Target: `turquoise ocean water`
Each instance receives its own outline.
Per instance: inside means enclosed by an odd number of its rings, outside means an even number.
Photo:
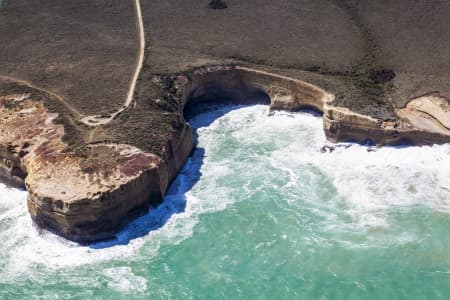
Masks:
[[[163,205],[127,226],[114,241],[82,247],[48,233],[39,234],[32,225],[26,209],[26,193],[0,185],[0,299],[324,299],[450,299],[450,146],[383,148],[370,150],[364,146],[337,147],[335,151],[322,153],[321,148],[327,144],[323,133],[321,118],[303,113],[289,114],[280,112],[270,117],[267,106],[227,107],[196,116],[191,122],[198,132],[198,148],[171,188]]]

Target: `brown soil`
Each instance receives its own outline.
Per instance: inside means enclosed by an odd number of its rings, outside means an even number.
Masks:
[[[115,0],[111,1],[95,0],[66,1],[50,0],[35,1],[29,0],[5,0],[0,10],[0,75],[5,75],[28,81],[37,86],[50,90],[66,99],[83,114],[97,114],[106,113],[121,106],[126,93],[135,66],[136,56],[138,48],[133,1]]]

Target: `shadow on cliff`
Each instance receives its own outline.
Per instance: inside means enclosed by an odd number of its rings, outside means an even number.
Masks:
[[[113,239],[95,243],[89,245],[90,248],[97,249],[112,247],[118,245],[127,245],[133,240],[144,236],[163,227],[170,219],[173,216],[184,212],[187,204],[186,193],[190,191],[200,179],[202,177],[201,168],[203,164],[205,156],[205,149],[200,147],[196,147],[175,180],[171,184],[163,202],[157,207],[151,210],[146,214],[127,224]],[[198,135],[198,129],[208,126],[218,118],[233,110],[241,108],[246,106],[221,106],[214,106],[204,107],[186,116],[193,129],[194,137],[197,145]],[[201,114],[207,111],[211,113],[205,114]]]
[[[90,248],[97,249],[112,247],[118,245],[128,245],[132,240],[146,236],[161,228],[175,215],[180,214],[185,212],[188,200],[186,195],[196,184],[202,178],[202,167],[206,156],[204,147],[195,147],[193,152],[176,178],[171,184],[163,202],[157,207],[151,210],[146,214],[133,221],[128,224],[118,233],[114,239],[100,242],[89,245]],[[194,137],[196,145],[199,137],[199,130],[210,125],[217,119],[234,110],[252,105],[213,105],[202,107],[191,114],[187,114],[187,118],[193,129]],[[330,145],[325,145],[319,150],[323,153],[331,153],[337,148],[342,147],[347,148],[358,144],[349,142]],[[313,115],[317,117],[322,116],[316,110],[304,109],[299,111]],[[368,152],[376,151],[376,148],[368,143],[366,146]],[[409,147],[408,145],[398,145],[393,148],[400,148]]]

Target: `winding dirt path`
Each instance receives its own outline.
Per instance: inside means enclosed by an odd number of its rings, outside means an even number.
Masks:
[[[0,79],[11,81],[24,85],[31,88],[48,94],[55,98],[63,104],[76,118],[80,118],[81,116],[80,112],[76,109],[68,102],[61,96],[49,90],[39,87],[35,85],[30,82],[13,77],[2,75],[0,75]]]
[[[93,115],[87,116],[83,115],[67,101],[59,95],[49,90],[37,86],[27,81],[12,77],[3,75],[0,75],[0,79],[9,80],[46,93],[57,99],[82,123],[88,126],[93,127],[106,124],[110,122],[119,114],[129,107],[132,103],[137,81],[143,65],[145,48],[145,39],[143,21],[140,0],[135,0],[136,25],[139,36],[139,51],[136,64],[135,72],[134,72],[124,104],[115,112],[106,118],[99,115]],[[91,131],[91,136],[94,134]]]
[[[141,71],[144,59],[145,45],[145,39],[143,21],[140,0],[135,0],[136,19],[136,23],[139,35],[139,51],[138,58],[135,71],[133,75],[132,79],[126,99],[122,107],[108,117],[102,117],[99,115],[84,116],[80,121],[86,125],[90,126],[94,126],[103,125],[108,123],[112,121],[115,117],[126,109],[131,105],[133,98],[138,77]]]

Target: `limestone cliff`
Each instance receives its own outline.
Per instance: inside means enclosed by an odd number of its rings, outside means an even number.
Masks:
[[[86,141],[72,148],[64,141],[65,127],[54,122],[58,115],[47,108],[45,100],[35,99],[31,93],[10,92],[0,96],[0,175],[19,185],[23,184],[29,192],[28,205],[31,216],[38,225],[72,240],[85,243],[109,238],[128,221],[144,213],[161,202],[170,182],[174,179],[193,149],[194,145],[192,130],[183,117],[183,111],[196,106],[227,99],[229,103],[241,104],[263,102],[270,102],[271,109],[294,111],[306,108],[311,108],[323,114],[324,128],[327,138],[334,142],[345,141],[370,142],[383,145],[405,143],[417,145],[450,142],[450,105],[446,99],[437,94],[423,96],[410,101],[406,107],[395,110],[396,118],[385,120],[353,111],[351,107],[336,106],[334,95],[315,85],[296,79],[250,68],[228,65],[217,65],[198,68],[173,76],[174,80],[170,93],[175,94],[173,119],[157,119],[174,130],[165,135],[154,133],[150,135],[160,147],[158,151],[152,152],[147,149],[141,149],[131,144],[105,141]],[[154,77],[152,84],[161,85],[161,77]],[[153,99],[154,104],[166,100],[159,99]]]

